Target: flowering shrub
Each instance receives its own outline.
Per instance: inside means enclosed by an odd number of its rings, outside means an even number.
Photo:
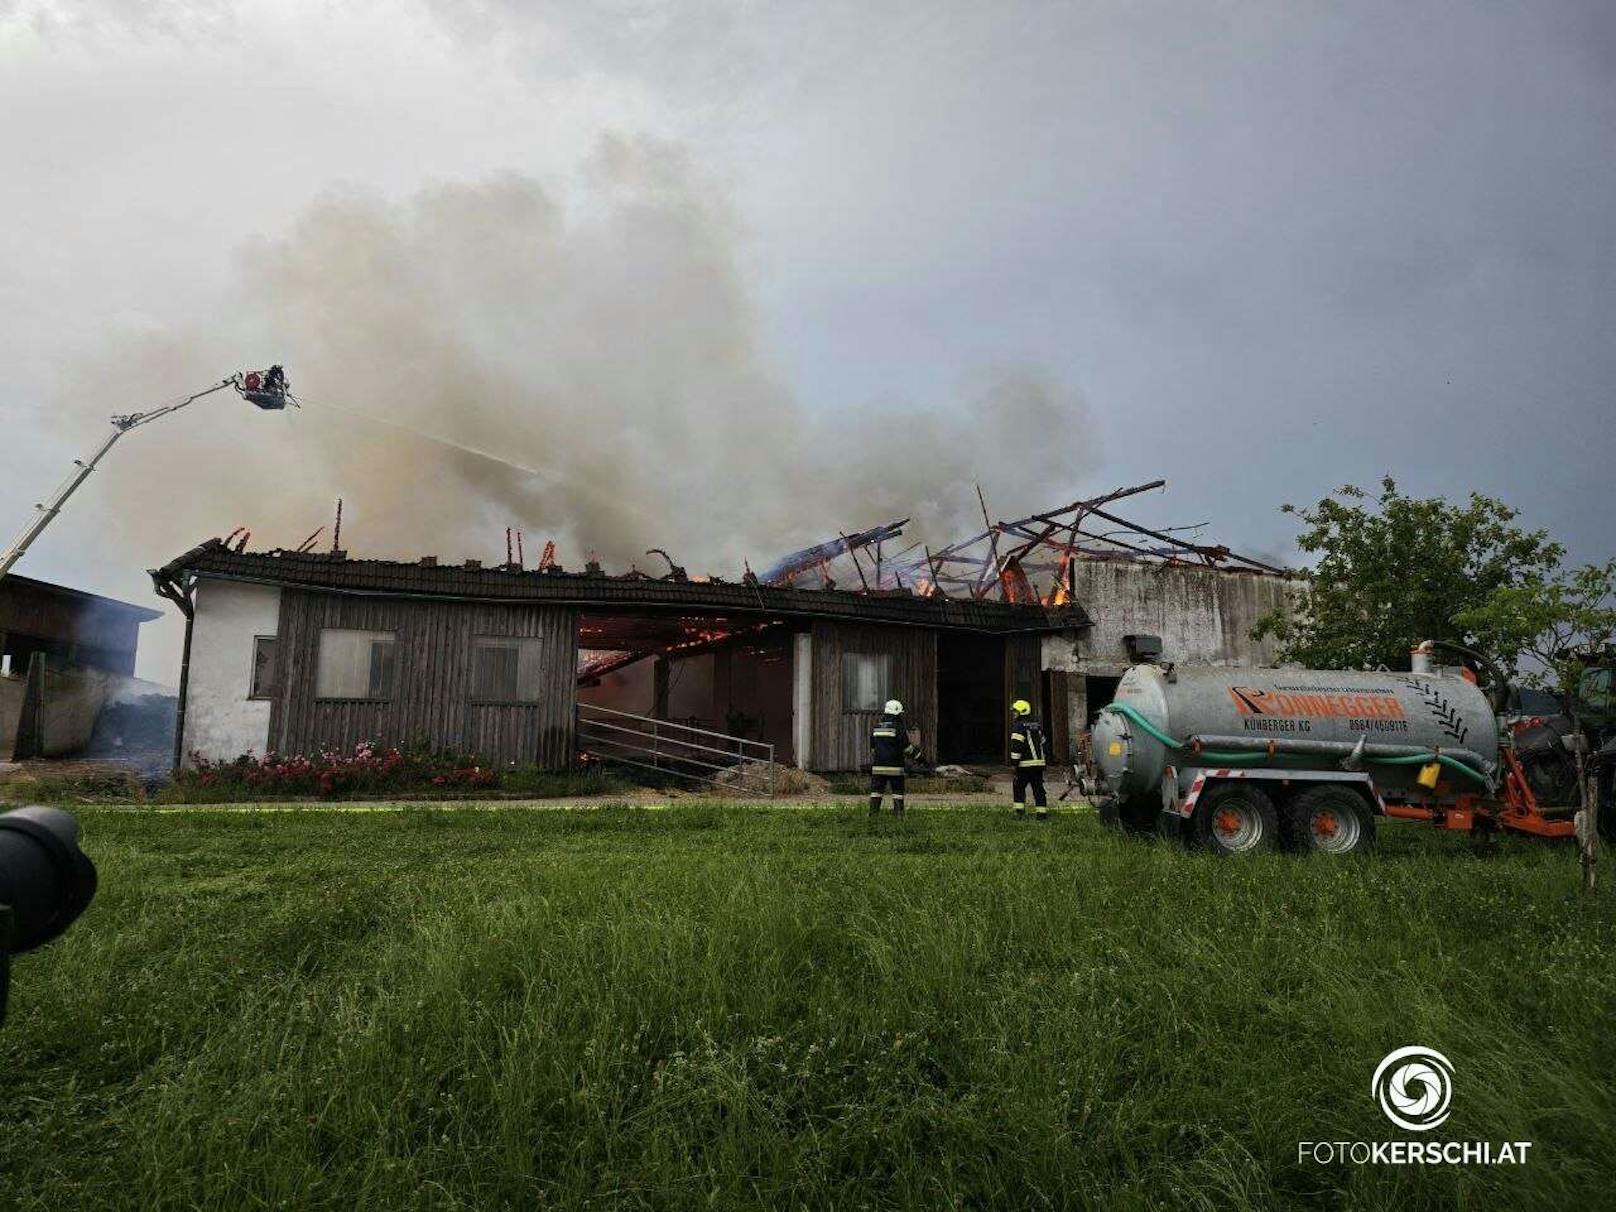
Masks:
[[[363,740],[349,753],[332,747],[313,755],[245,754],[226,762],[213,762],[193,753],[191,768],[176,772],[175,784],[182,793],[193,791],[211,799],[234,793],[246,800],[311,795],[336,799],[351,794],[435,789],[456,790],[498,789],[503,771],[474,757],[449,753],[409,752]],[[509,773],[530,773],[531,768],[512,766]]]
[[[495,786],[499,778],[494,770],[476,766],[468,768],[458,768],[431,778],[432,785],[439,787],[452,786],[464,786],[478,788]]]

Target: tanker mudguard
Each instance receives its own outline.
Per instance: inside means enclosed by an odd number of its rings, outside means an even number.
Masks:
[[[1227,780],[1243,780],[1279,783],[1299,782],[1324,782],[1365,788],[1377,814],[1386,816],[1386,806],[1372,777],[1366,772],[1328,771],[1293,769],[1253,768],[1203,768],[1197,770],[1182,798],[1177,795],[1178,779],[1174,772],[1170,783],[1166,776],[1163,781],[1164,810],[1186,819],[1192,816],[1200,797],[1209,784]]]

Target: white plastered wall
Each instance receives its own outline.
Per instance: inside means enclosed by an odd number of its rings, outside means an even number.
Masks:
[[[228,760],[248,751],[262,755],[268,747],[271,702],[250,697],[255,637],[277,635],[280,595],[278,587],[205,579],[196,586],[185,723],[184,764],[191,765],[193,752],[211,761]]]

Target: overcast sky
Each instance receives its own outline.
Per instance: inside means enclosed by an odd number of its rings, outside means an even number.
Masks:
[[[598,245],[645,222],[588,226],[605,146],[653,147],[678,161],[678,187],[640,168],[630,210],[657,229],[699,211],[703,265],[720,265],[702,307],[720,298],[743,412],[765,398],[879,437],[897,460],[929,412],[963,435],[967,466],[997,431],[960,414],[997,408],[982,376],[1030,376],[1065,409],[1043,435],[1010,425],[1030,469],[1018,485],[1015,450],[979,458],[990,503],[1062,498],[1164,476],[1170,489],[1132,511],[1147,522],[1209,522],[1206,536],[1252,552],[1293,556],[1294,525],[1277,507],[1390,472],[1414,493],[1501,495],[1585,560],[1612,556],[1616,357],[1616,5],[1589,3],[841,3],[456,3],[451,0],[0,3],[0,525],[9,535],[116,412],[184,393],[241,366],[283,357],[300,390],[335,399],[377,369],[286,348],[242,348],[267,331],[287,340],[285,282],[279,327],[256,328],[254,280],[334,203],[405,207],[438,189],[518,179]],[[264,484],[220,454],[251,462],[266,419],[226,409],[172,420],[180,448],[206,426],[203,507],[193,507],[154,426],[113,457],[165,469],[160,494],[136,494],[123,467],[87,487],[19,571],[148,602],[143,569],[251,517]],[[604,351],[568,371],[585,397],[637,337],[633,322],[567,337]],[[304,481],[277,471],[273,491],[323,521],[334,481],[327,466]],[[856,486],[825,476],[846,527],[873,525]],[[172,683],[172,628],[155,635],[141,672]],[[707,501],[702,525],[744,533],[756,562],[777,552]],[[409,219],[411,257],[431,258],[435,225]],[[137,511],[164,515],[148,533],[107,522]],[[450,386],[436,433],[464,434]],[[601,254],[632,296],[635,260]],[[602,288],[574,254],[570,291]],[[812,466],[791,491],[814,492]]]

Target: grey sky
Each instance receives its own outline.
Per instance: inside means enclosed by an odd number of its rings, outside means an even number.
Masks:
[[[519,173],[575,208],[600,202],[582,183],[603,136],[650,137],[682,147],[705,207],[723,199],[737,285],[747,298],[745,378],[773,382],[811,417],[954,416],[986,397],[968,386],[998,368],[1028,369],[1088,402],[1047,444],[1073,460],[1069,493],[1042,450],[1019,486],[1013,457],[982,456],[984,487],[1008,508],[1021,488],[1065,496],[1165,475],[1170,491],[1134,511],[1149,522],[1204,521],[1231,546],[1285,555],[1294,529],[1277,507],[1391,471],[1413,492],[1500,494],[1586,559],[1610,556],[1616,325],[1616,9],[1605,3],[654,4],[354,3],[51,4],[0,1],[0,471],[0,527],[10,533],[112,412],[144,404],[122,389],[182,393],[152,367],[208,377],[283,352],[300,387],[297,349],[228,351],[270,332],[238,316],[253,254],[280,248],[311,210],[334,196],[405,202],[425,187]],[[213,484],[202,516],[187,516],[180,482],[156,498],[120,496],[117,476],[90,486],[20,570],[146,601],[142,568],[253,515],[250,474],[238,507]],[[144,550],[137,530],[105,539],[105,510],[169,512]],[[250,459],[257,419],[232,412],[173,424],[244,427],[225,439]],[[870,524],[854,485],[824,481],[846,526]],[[329,476],[278,486],[323,520]],[[158,642],[142,671],[171,681],[171,643]],[[154,429],[117,456],[136,464],[165,439]],[[681,194],[626,209],[678,214]],[[901,450],[906,426],[875,427]]]

